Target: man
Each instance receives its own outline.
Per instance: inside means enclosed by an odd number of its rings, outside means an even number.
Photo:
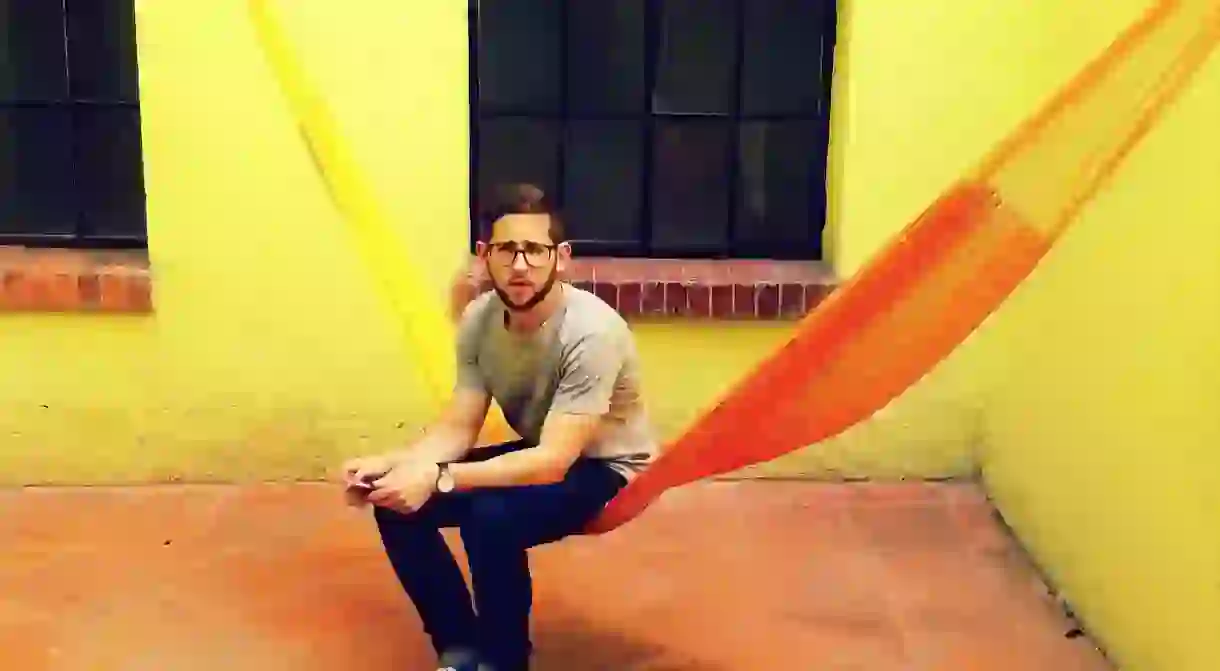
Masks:
[[[657,449],[640,400],[637,357],[632,333],[618,313],[595,295],[556,280],[572,257],[562,221],[539,189],[522,184],[505,190],[482,218],[484,234],[476,248],[495,289],[476,298],[466,307],[457,330],[458,369],[455,393],[441,415],[415,446],[401,452],[352,460],[343,467],[349,490],[374,505],[375,519],[391,565],[416,608],[445,670],[526,671],[532,647],[529,634],[532,587],[526,549],[580,532],[634,475],[651,462]],[[493,397],[522,441],[473,449]],[[457,526],[470,564],[474,609],[460,570],[437,529]]]

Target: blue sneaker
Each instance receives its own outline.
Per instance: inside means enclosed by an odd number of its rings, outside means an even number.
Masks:
[[[478,656],[474,651],[466,649],[456,649],[445,651],[439,658],[437,671],[483,671],[479,663]]]
[[[467,649],[453,649],[442,654],[438,662],[439,666],[437,671],[496,671],[495,667],[488,662],[479,660],[479,656],[475,651]]]

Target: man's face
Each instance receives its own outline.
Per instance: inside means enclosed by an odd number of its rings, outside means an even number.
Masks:
[[[490,241],[479,244],[479,256],[483,258],[494,289],[505,304],[512,310],[529,310],[547,297],[559,273],[563,271],[570,256],[570,247],[565,243],[556,245],[549,236],[550,216],[546,214],[515,214],[506,216],[495,222]]]

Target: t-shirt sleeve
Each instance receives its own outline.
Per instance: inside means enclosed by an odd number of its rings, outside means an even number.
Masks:
[[[574,414],[591,415],[602,415],[609,411],[611,398],[620,372],[625,361],[625,340],[613,330],[587,334],[579,339],[566,355],[558,385],[552,405],[552,411]]]
[[[483,322],[481,306],[483,302],[477,300],[471,302],[464,311],[459,322],[456,337],[457,363],[455,390],[487,391],[486,382],[478,366],[478,355],[481,343]]]

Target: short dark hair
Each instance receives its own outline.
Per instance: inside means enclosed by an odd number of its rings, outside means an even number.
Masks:
[[[491,238],[494,224],[503,217],[515,214],[549,214],[550,224],[548,233],[553,243],[567,242],[565,227],[560,213],[540,187],[527,183],[510,183],[496,186],[488,195],[480,199],[478,219],[480,234],[485,241]]]

